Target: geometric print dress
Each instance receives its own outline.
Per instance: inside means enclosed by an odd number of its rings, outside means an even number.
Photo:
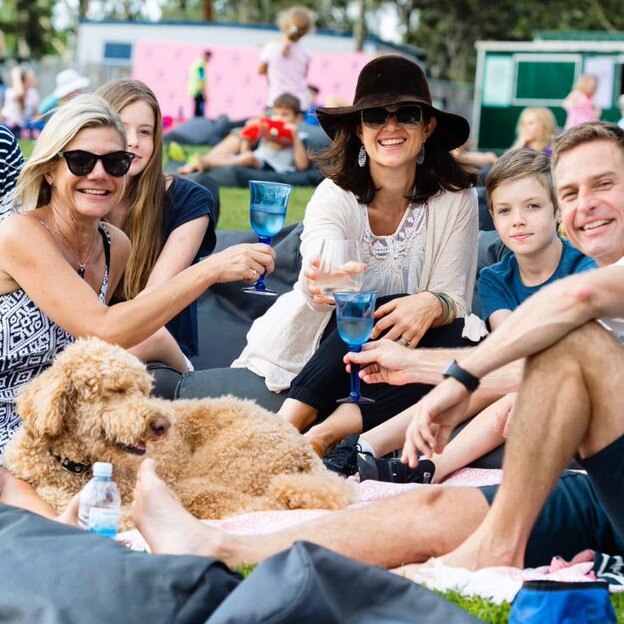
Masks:
[[[51,364],[54,357],[68,345],[74,341],[74,337],[47,317],[21,288],[10,293],[0,295],[0,466],[3,448],[20,427],[20,420],[15,408],[15,400],[18,390],[31,379],[39,374]],[[102,237],[106,259],[104,277],[99,294],[100,300],[105,301],[109,279],[110,249],[110,235],[101,223],[99,229]]]

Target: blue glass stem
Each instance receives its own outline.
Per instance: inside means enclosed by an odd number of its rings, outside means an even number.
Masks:
[[[358,364],[351,363],[350,376],[350,384],[351,388],[350,393],[350,398],[353,402],[357,402],[361,399],[360,383],[360,379],[359,375],[360,367]],[[352,352],[357,353],[361,351],[361,345],[349,345],[349,350]]]
[[[266,286],[264,281],[266,273],[265,270],[258,278],[254,286],[256,290],[262,291],[266,291]],[[271,237],[263,236],[259,235],[259,242],[264,244],[271,245]]]

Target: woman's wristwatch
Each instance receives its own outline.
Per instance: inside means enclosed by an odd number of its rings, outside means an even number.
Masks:
[[[466,387],[468,391],[473,392],[479,387],[480,382],[479,378],[471,374],[459,365],[456,360],[452,360],[445,368],[442,374],[444,378],[452,377],[458,381]]]

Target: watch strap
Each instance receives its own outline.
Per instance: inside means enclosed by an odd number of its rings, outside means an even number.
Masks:
[[[464,385],[468,391],[473,392],[479,387],[480,382],[479,378],[471,374],[459,365],[456,360],[452,360],[445,368],[442,374],[444,378],[452,377]]]

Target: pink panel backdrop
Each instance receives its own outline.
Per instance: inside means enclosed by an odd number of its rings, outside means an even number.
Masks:
[[[215,118],[223,114],[232,119],[242,119],[262,112],[266,104],[267,93],[266,78],[257,74],[260,49],[256,47],[233,48],[147,40],[140,40],[135,44],[132,73],[133,77],[145,82],[154,90],[164,114],[177,118],[181,111],[186,119],[192,114],[192,102],[187,93],[187,73],[193,60],[200,57],[207,46],[214,53],[208,67],[208,117]],[[318,101],[322,103],[339,98],[351,104],[358,74],[371,55],[363,53],[313,53],[308,75],[308,82],[320,88]]]

